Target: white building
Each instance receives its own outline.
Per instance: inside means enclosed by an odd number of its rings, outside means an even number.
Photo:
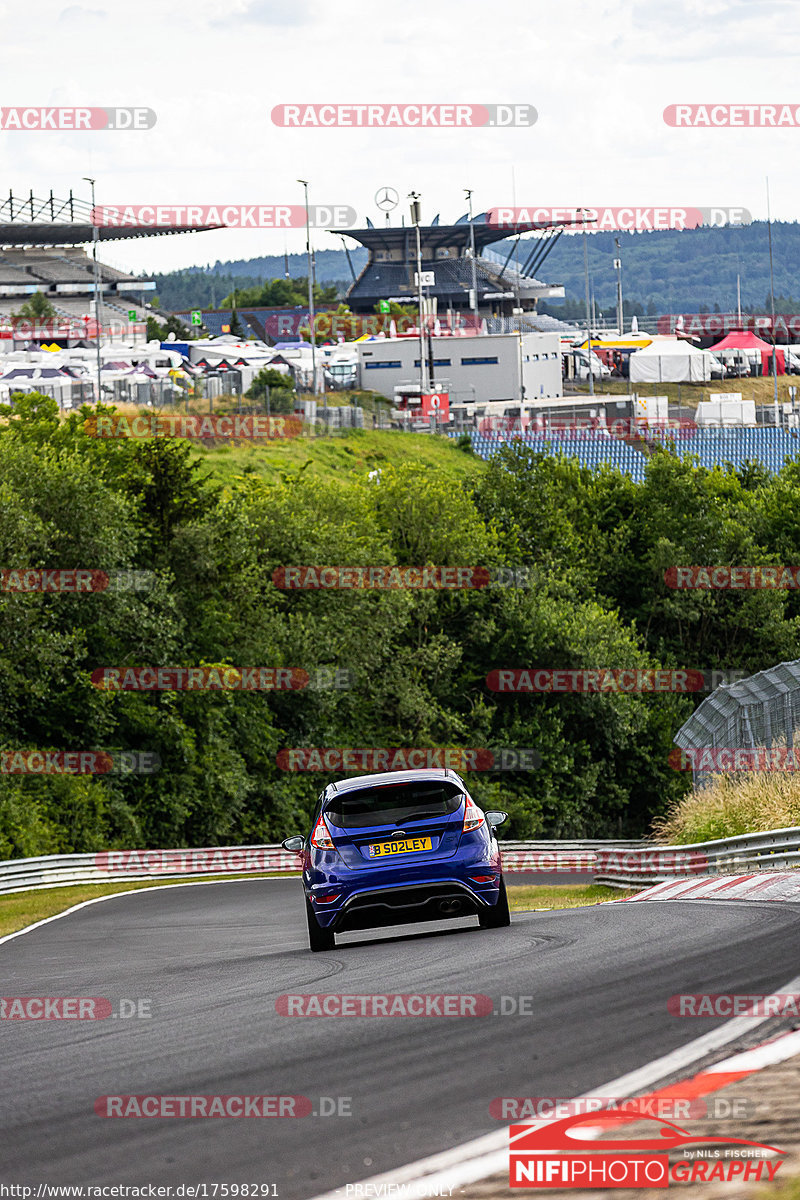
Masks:
[[[482,406],[488,403],[505,403],[519,406],[522,386],[526,404],[563,395],[559,334],[515,333],[466,337],[440,337],[432,339],[435,377],[431,391],[449,390],[451,410],[464,404]],[[398,384],[418,384],[420,369],[419,339],[414,336],[357,343],[359,359],[359,387],[376,391],[392,400]]]

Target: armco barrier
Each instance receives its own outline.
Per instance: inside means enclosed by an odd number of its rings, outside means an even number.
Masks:
[[[612,857],[599,858],[595,874],[595,882],[622,888],[643,888],[667,881],[680,875],[703,874],[735,874],[800,866],[800,827],[786,828],[679,846],[656,846],[650,843],[637,860],[631,860],[629,851]],[[691,861],[691,866],[686,865],[686,859]],[[669,856],[675,856],[674,864]]]
[[[219,875],[249,875],[267,872],[291,873],[299,870],[299,857],[277,844],[187,849],[119,850],[86,854],[56,855],[0,862],[0,895],[33,889],[132,880],[177,879]],[[599,854],[606,854],[615,849],[625,852],[646,845],[640,841],[614,842],[585,840],[565,842],[502,842],[504,866],[507,871],[593,871]],[[551,865],[557,857],[563,859],[563,865]]]
[[[680,876],[800,866],[800,827],[682,846],[661,846],[641,840],[501,841],[504,872],[513,873],[591,873],[597,882],[620,888],[643,888]],[[261,873],[291,873],[299,870],[299,858],[276,844],[192,849],[117,850],[86,854],[58,855],[0,861],[0,894],[91,883],[124,882],[128,880],[193,879],[222,875],[244,877]]]

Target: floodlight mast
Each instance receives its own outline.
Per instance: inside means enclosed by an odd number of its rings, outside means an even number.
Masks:
[[[307,257],[309,313],[311,347],[312,353],[312,391],[316,397],[317,391],[316,354],[315,339],[315,315],[313,289],[313,275],[310,236],[310,219],[308,203],[308,181],[299,179],[296,181],[304,187],[306,220],[306,231],[307,239],[306,243]]]
[[[477,335],[478,329],[478,307],[477,276],[475,254],[475,243],[472,204],[472,189],[464,189],[466,195],[468,200],[469,208],[470,241],[471,251],[472,295],[472,306],[475,332]]]
[[[411,201],[410,210],[411,220],[415,227],[416,237],[417,294],[418,298],[418,316],[420,359],[420,374],[419,378],[420,398],[420,404],[425,390],[425,353],[423,328],[422,258],[421,253],[420,224],[421,211],[419,194],[413,191],[408,195]]]
[[[88,177],[83,177],[84,181],[89,182],[91,186],[93,237],[92,241],[96,331],[97,404],[102,402],[101,347],[100,348],[102,303],[97,255],[97,244],[99,237],[99,229],[95,204],[95,179]]]

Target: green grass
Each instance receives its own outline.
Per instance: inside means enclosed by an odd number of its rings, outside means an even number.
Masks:
[[[512,911],[528,911],[532,909],[563,909],[581,907],[621,898],[635,894],[633,890],[622,890],[594,884],[570,884],[568,885],[508,885],[509,904]]]
[[[800,1200],[800,1177],[783,1178],[779,1172],[775,1181],[767,1187],[759,1190],[756,1194],[760,1200]]]
[[[784,828],[792,828],[800,824],[800,783],[794,771],[743,771],[736,773],[720,773],[712,775],[702,789],[692,791],[675,802],[664,817],[654,822],[654,832],[658,841],[667,845],[688,844]],[[794,748],[795,755],[800,748],[796,740]]]
[[[153,881],[121,880],[115,883],[80,885],[18,893],[0,897],[0,936],[15,932],[44,919],[62,912],[84,901],[129,891],[162,886],[173,883],[197,882],[197,879],[180,879],[172,877]],[[300,873],[277,872],[204,877],[203,882],[225,880],[294,876]]]
[[[348,430],[341,433],[275,441],[265,444],[236,444],[196,449],[197,456],[223,483],[231,484],[238,477],[248,475],[268,481],[282,475],[289,479],[303,473],[324,476],[365,476],[373,469],[413,462],[430,468],[457,482],[477,479],[486,468],[485,461],[456,448],[453,441],[442,436],[382,430]]]

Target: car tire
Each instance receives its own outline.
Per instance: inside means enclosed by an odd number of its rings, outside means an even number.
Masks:
[[[332,930],[321,927],[317,921],[310,901],[306,899],[306,911],[310,951],[319,952],[335,949],[335,935]]]
[[[493,907],[479,914],[479,926],[485,929],[506,927],[510,925],[510,915],[505,882],[501,876],[499,892],[497,902]]]

